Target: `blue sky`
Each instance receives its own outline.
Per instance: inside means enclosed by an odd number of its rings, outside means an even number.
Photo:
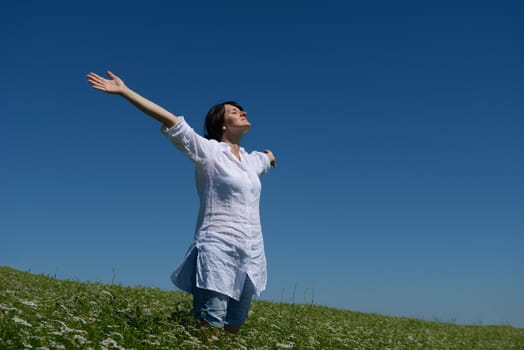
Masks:
[[[119,98],[90,89],[84,75],[91,71],[102,74],[108,69],[121,76],[129,86],[178,115],[183,115],[196,130],[202,131],[204,114],[211,105],[231,98],[239,101],[247,111],[254,126],[242,143],[247,150],[271,148],[280,166],[264,177],[261,210],[270,281],[262,299],[290,302],[309,302],[358,311],[463,323],[510,324],[524,328],[524,138],[524,87],[524,5],[519,1],[327,1],[291,2],[262,1],[82,2],[0,1],[0,40],[2,44],[0,92],[0,264],[65,278],[175,289],[168,279],[192,240],[198,205],[191,163],[176,151],[159,132],[159,125]]]

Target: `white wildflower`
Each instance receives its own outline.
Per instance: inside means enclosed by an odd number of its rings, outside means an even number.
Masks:
[[[56,342],[51,340],[50,342],[50,346],[54,349],[65,350],[65,346],[63,344],[59,343]]]
[[[81,335],[75,334],[77,335],[74,335],[73,339],[77,341],[78,343],[83,345],[84,344],[88,342],[88,340],[84,337]]]
[[[158,347],[159,345],[160,347],[160,342],[155,340],[154,341],[148,340],[144,340],[144,343],[154,346]]]
[[[35,308],[37,307],[37,304],[33,301],[29,301],[24,300],[20,301],[23,305]]]
[[[288,349],[292,349],[294,347],[294,343],[277,343],[276,346],[278,348]]]
[[[10,307],[3,304],[0,304],[0,308],[1,310],[10,311],[17,311],[19,310],[13,307]]]
[[[86,332],[87,331],[71,328],[66,324],[62,321],[58,320],[55,321],[61,324],[60,331],[65,334],[70,333],[76,333],[85,334]]]
[[[85,324],[88,322],[83,319],[77,316],[73,316],[72,319],[75,321],[79,322],[83,324]]]
[[[20,325],[22,325],[28,327],[32,327],[32,325],[26,321],[16,316],[13,319],[14,322]]]
[[[108,291],[104,290],[100,293],[109,297],[113,297],[113,295]]]
[[[59,307],[63,309],[67,314],[69,314],[69,310],[67,309],[65,305],[61,304],[59,304]]]
[[[184,340],[183,343],[186,344],[192,345],[194,347],[198,347],[202,345],[199,339],[192,337],[192,338],[188,340]]]
[[[118,338],[122,339],[124,338],[123,335],[117,332],[111,332],[109,335],[116,337],[120,337]]]
[[[119,349],[125,350],[124,348],[119,346],[118,344],[114,339],[110,338],[105,338],[101,343],[102,346],[106,348],[111,347]]]

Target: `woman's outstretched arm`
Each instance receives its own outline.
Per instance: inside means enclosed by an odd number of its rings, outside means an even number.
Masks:
[[[87,74],[88,81],[93,88],[107,93],[120,95],[125,98],[143,112],[162,123],[169,128],[177,123],[181,120],[170,112],[158,105],[140,95],[126,86],[122,80],[117,76],[109,71],[107,71],[107,74],[110,79],[106,79],[94,73]]]

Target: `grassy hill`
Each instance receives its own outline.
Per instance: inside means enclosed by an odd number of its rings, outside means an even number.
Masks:
[[[351,312],[311,305],[292,305],[258,301],[253,304],[251,315],[239,335],[235,337],[223,336],[214,341],[202,342],[194,325],[191,310],[191,297],[183,293],[165,291],[158,289],[66,281],[19,271],[6,267],[0,267],[0,349],[223,349],[462,349],[524,349],[524,330],[507,326],[464,326]]]

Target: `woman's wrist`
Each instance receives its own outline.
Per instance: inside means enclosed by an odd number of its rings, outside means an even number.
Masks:
[[[131,93],[131,91],[127,86],[123,86],[122,90],[119,93],[119,95],[123,97],[128,98]]]

